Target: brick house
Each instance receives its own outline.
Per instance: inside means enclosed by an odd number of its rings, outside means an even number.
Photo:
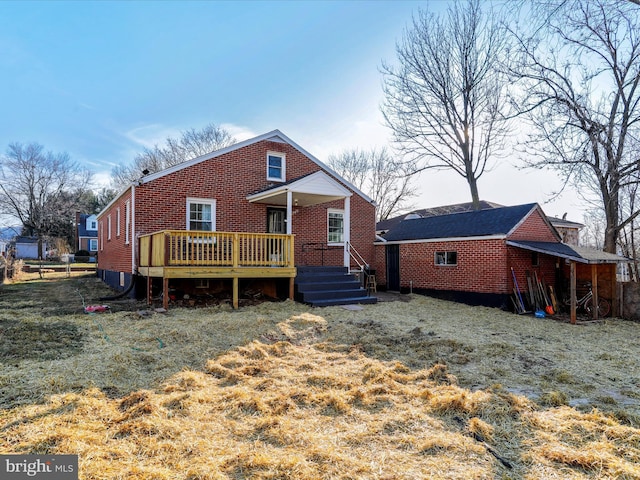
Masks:
[[[511,309],[511,297],[514,287],[512,268],[520,288],[527,286],[527,274],[534,275],[555,287],[559,295],[576,284],[578,280],[593,281],[595,296],[599,288],[601,295],[612,299],[616,297],[615,270],[617,262],[627,260],[621,257],[566,244],[537,203],[507,207],[502,207],[417,218],[408,218],[396,224],[385,233],[384,240],[376,242],[376,262],[379,267],[378,282],[393,290],[411,291],[476,305],[484,305]]]
[[[137,294],[144,288],[147,295],[160,283],[165,301],[172,290],[218,291],[232,285],[236,307],[238,288],[248,284],[280,296],[292,296],[296,266],[334,265],[351,268],[353,249],[366,259],[373,259],[375,231],[375,205],[373,201],[281,132],[275,130],[152,174],[144,175],[122,192],[98,214],[98,275],[112,287],[122,290],[137,277]]]
[[[96,215],[82,214],[76,211],[75,246],[76,251],[84,250],[93,255],[98,252],[98,223]]]

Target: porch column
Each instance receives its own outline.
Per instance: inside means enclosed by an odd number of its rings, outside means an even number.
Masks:
[[[292,233],[292,192],[291,190],[287,190],[287,194],[286,215],[286,233],[289,235],[293,234]]]
[[[344,239],[344,266],[349,269],[350,265],[350,255],[349,251],[350,247],[349,242],[350,244],[350,197],[345,195],[344,204],[344,219],[343,217],[344,225],[344,233],[343,231]]]

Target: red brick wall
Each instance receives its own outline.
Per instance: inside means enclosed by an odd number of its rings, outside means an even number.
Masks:
[[[409,287],[411,281],[414,288],[461,291],[485,293],[505,293],[509,290],[505,270],[507,251],[503,240],[490,240],[452,241],[400,244],[401,288]],[[436,251],[457,251],[457,265],[435,265],[434,255]]]
[[[262,141],[169,174],[135,188],[135,237],[166,229],[184,230],[186,226],[186,207],[187,197],[216,199],[215,225],[217,231],[246,232],[267,232],[267,205],[250,203],[245,199],[248,195],[279,184],[267,181],[266,157],[268,151],[284,153],[286,157],[286,181],[321,170],[317,164],[290,145],[281,143]],[[295,236],[296,262],[302,259],[302,245],[308,242],[327,242],[327,208],[344,209],[344,200],[308,207],[293,207],[292,231]],[[351,198],[351,241],[366,259],[372,257],[375,232],[375,207],[355,193]],[[98,265],[103,269],[123,271],[130,271],[130,254],[123,245],[123,239],[110,245],[105,240],[105,251],[99,253],[104,260]],[[106,239],[106,220],[108,213],[112,214],[112,229],[115,216],[115,208],[121,205],[121,218],[124,223],[124,200],[120,199],[108,211],[100,214],[100,222],[104,222]],[[325,264],[343,265],[342,248],[325,253]],[[309,264],[319,263],[320,255],[315,255],[317,261],[310,259]]]
[[[540,241],[555,242],[559,240],[553,229],[545,220],[542,216],[539,210],[534,210],[518,228],[509,236],[509,240],[519,240]]]
[[[137,249],[136,240],[130,233],[129,238],[129,244],[126,243],[125,222],[126,202],[131,199],[131,191],[129,188],[122,196],[118,198],[108,210],[99,216],[98,221],[98,268],[102,270],[106,270],[131,273],[131,263],[132,247]],[[117,208],[120,208],[120,220],[119,237],[116,233],[118,229],[116,224],[117,220]],[[111,238],[108,237],[108,216],[111,215]]]
[[[519,288],[523,297],[528,290],[527,271],[534,282],[536,273],[539,281],[544,280],[547,285],[555,286],[555,272],[557,257],[542,254],[538,254],[538,266],[534,266],[532,261],[533,257],[533,252],[515,247],[508,247],[508,269],[507,273],[509,277],[509,293],[513,293],[514,282],[513,281],[513,275],[510,268],[513,267]]]

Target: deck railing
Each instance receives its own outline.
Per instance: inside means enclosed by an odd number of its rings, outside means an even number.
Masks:
[[[228,232],[212,232],[165,230],[140,237],[139,241],[140,267],[181,266],[252,267],[294,267],[294,235]]]

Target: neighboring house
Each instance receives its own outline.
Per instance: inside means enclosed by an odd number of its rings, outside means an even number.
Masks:
[[[378,282],[386,285],[389,290],[408,290],[472,304],[492,306],[510,309],[514,286],[512,267],[520,288],[527,286],[527,271],[532,278],[534,273],[548,284],[556,287],[559,295],[577,281],[593,281],[602,296],[615,300],[616,264],[627,259],[618,256],[571,246],[561,242],[562,238],[537,203],[401,220],[384,234],[384,241],[376,242],[378,265],[385,264],[385,269],[379,269]]]
[[[96,215],[82,214],[80,212],[76,212],[75,246],[76,251],[85,250],[94,255],[98,250],[98,221]]]
[[[579,234],[581,229],[584,228],[584,224],[579,223],[566,220],[566,214],[562,217],[564,218],[548,217],[550,222],[558,232],[561,238],[562,242],[575,246],[579,246]]]
[[[152,174],[144,175],[121,193],[98,214],[98,274],[107,284],[123,290],[135,276],[146,280],[137,284],[137,294],[144,290],[148,298],[153,289],[161,288],[165,304],[169,296],[195,289],[205,292],[232,286],[235,307],[239,283],[248,284],[292,297],[296,266],[335,265],[350,268],[354,249],[368,264],[373,260],[375,231],[375,203],[278,130],[270,132]]]
[[[38,259],[38,237],[31,237],[19,236],[15,238],[14,244],[15,254],[15,258],[20,259]],[[43,241],[42,251],[46,253],[47,247],[46,242]]]
[[[20,227],[2,227],[0,230],[0,255],[7,256],[10,248],[11,243],[20,232]]]

